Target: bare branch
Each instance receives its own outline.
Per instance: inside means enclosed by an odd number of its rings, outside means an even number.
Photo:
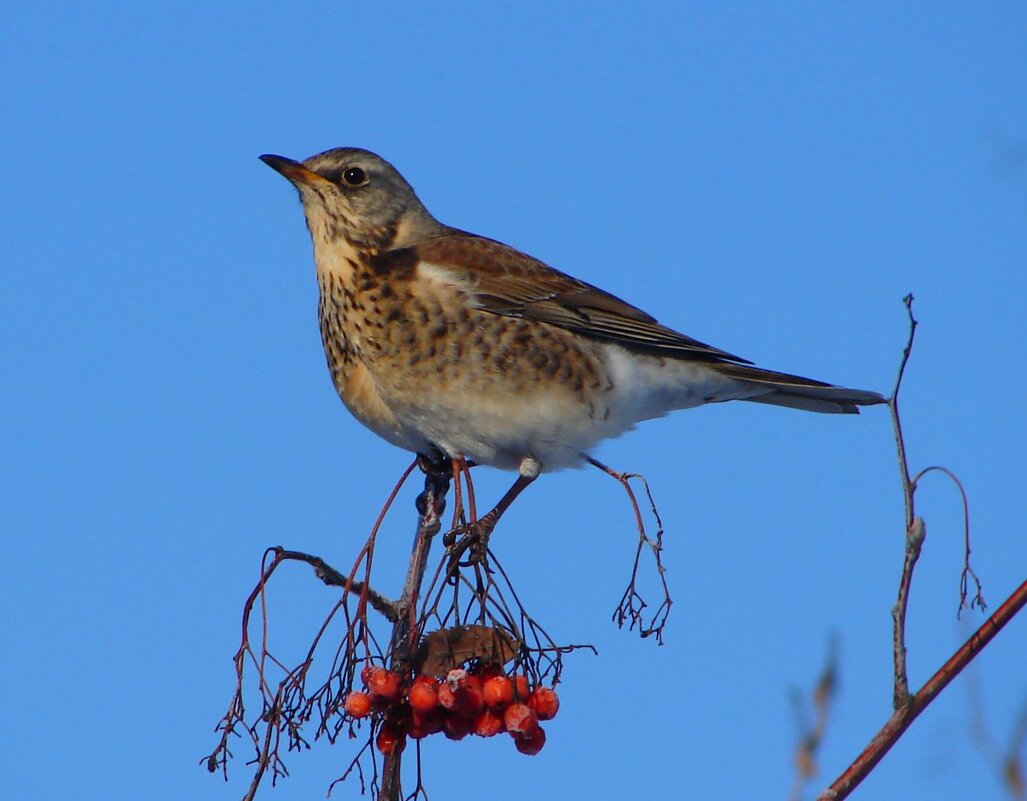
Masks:
[[[848,796],[874,768],[897,741],[909,726],[937,696],[1027,603],[1027,581],[1025,581],[1007,599],[924,685],[922,689],[896,710],[888,721],[872,739],[866,748],[835,782],[818,796],[818,801],[840,801]]]
[[[893,626],[893,708],[898,709],[908,702],[910,695],[908,683],[906,638],[905,631],[910,590],[914,570],[926,536],[926,525],[922,517],[916,515],[915,496],[919,481],[932,472],[941,472],[953,481],[960,493],[963,505],[964,539],[964,564],[960,579],[959,612],[966,607],[970,579],[975,582],[975,592],[968,606],[986,608],[980,581],[970,565],[970,522],[967,495],[957,476],[950,469],[940,466],[933,466],[923,469],[911,478],[899,411],[898,397],[912,350],[918,323],[912,312],[913,297],[911,293],[903,299],[909,322],[909,331],[892,394],[888,402],[895,438],[905,510],[905,550],[897,598],[892,610]]]
[[[892,394],[888,401],[896,444],[905,509],[905,523],[906,537],[904,558],[897,599],[892,611],[893,625],[893,708],[897,709],[907,702],[909,698],[905,628],[909,594],[914,568],[919,558],[926,531],[924,521],[915,517],[914,494],[916,485],[911,481],[899,410],[898,398],[906,368],[910,357],[918,324],[912,312],[913,294],[908,294],[903,300],[909,320],[909,330],[907,340],[900,362]]]
[[[279,559],[302,561],[310,565],[314,570],[316,576],[326,585],[341,588],[346,592],[356,595],[366,595],[369,604],[391,622],[396,623],[398,612],[398,604],[382,595],[359,580],[348,578],[329,565],[320,557],[301,552],[275,547]]]
[[[421,465],[425,472],[425,489],[416,502],[419,517],[411,554],[411,558],[402,594],[396,605],[397,613],[391,637],[390,659],[392,670],[407,673],[411,656],[417,644],[418,629],[416,607],[426,567],[432,538],[441,529],[441,518],[445,508],[445,498],[450,486],[450,474],[438,465],[431,464],[424,460]],[[397,749],[384,760],[381,788],[378,797],[379,801],[402,801],[401,778],[401,749]]]

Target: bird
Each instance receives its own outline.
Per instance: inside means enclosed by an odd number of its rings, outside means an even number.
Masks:
[[[357,420],[390,443],[430,459],[446,459],[518,471],[515,482],[490,511],[473,522],[468,534],[485,540],[512,501],[541,474],[583,464],[601,441],[620,435],[643,421],[707,403],[741,400],[824,413],[856,414],[859,406],[885,403],[882,395],[756,367],[752,362],[677,332],[635,306],[501,242],[445,225],[432,215],[400,172],[382,157],[362,148],[341,146],[298,161],[269,153],[259,158],[291,182],[298,192],[311,238],[319,293],[318,319],[329,372],[339,397]]]

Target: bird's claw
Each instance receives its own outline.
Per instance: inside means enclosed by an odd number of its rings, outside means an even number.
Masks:
[[[483,563],[486,559],[488,548],[488,540],[495,526],[495,521],[491,515],[487,515],[474,522],[458,526],[448,531],[444,536],[443,541],[449,554],[450,562],[450,573],[454,575],[458,568]]]

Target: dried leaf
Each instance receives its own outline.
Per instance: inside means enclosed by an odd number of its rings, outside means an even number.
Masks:
[[[504,664],[514,658],[520,649],[520,644],[510,632],[499,627],[476,626],[458,626],[431,632],[423,638],[412,660],[413,667],[419,673],[427,675],[441,675],[469,660],[478,659],[498,664]]]

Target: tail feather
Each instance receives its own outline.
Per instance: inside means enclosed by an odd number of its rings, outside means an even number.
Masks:
[[[823,413],[859,414],[859,406],[885,403],[886,399],[876,392],[846,388],[798,376],[743,365],[727,364],[718,364],[714,367],[720,372],[733,378],[765,387],[768,392],[745,398],[750,401]]]

